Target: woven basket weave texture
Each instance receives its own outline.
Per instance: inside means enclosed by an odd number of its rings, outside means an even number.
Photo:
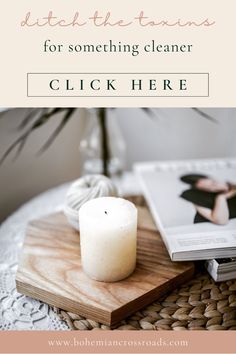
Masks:
[[[167,330],[236,330],[236,280],[218,283],[215,283],[208,274],[204,273],[198,275],[192,280],[167,296],[155,302],[121,322],[113,328],[106,326],[92,320],[58,309],[57,310],[60,316],[69,326],[73,330]]]

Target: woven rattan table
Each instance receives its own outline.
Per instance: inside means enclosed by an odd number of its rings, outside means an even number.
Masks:
[[[153,303],[149,306],[138,312],[129,318],[117,325],[115,329],[122,330],[214,330],[236,330],[236,281],[230,281],[217,284],[204,272],[197,275],[194,279],[160,300]],[[95,330],[109,329],[111,328],[73,314],[58,310],[59,315],[64,319],[71,329],[86,330],[97,329]]]
[[[64,185],[44,193],[26,204],[17,211],[2,224],[0,230],[0,330],[7,330],[25,329],[62,330],[74,329],[81,330],[108,330],[112,329],[94,321],[57,309],[53,309],[45,304],[17,293],[15,287],[15,275],[20,251],[22,246],[26,225],[31,220],[62,209],[64,198],[69,185]],[[236,330],[236,280],[218,283],[213,282],[200,263],[196,265],[197,272],[193,279],[170,294],[146,307],[120,323],[113,330],[126,330]],[[129,186],[134,184],[132,180],[126,178],[122,192],[126,193],[131,191]],[[134,200],[139,203],[143,203],[143,199],[139,197]],[[136,184],[135,194],[138,190]]]

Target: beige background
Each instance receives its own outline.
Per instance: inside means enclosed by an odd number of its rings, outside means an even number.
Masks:
[[[236,5],[235,0],[220,1],[208,0],[180,0],[176,1],[166,0],[156,0],[128,2],[119,2],[115,0],[95,0],[91,2],[86,2],[86,7],[83,0],[71,0],[67,2],[50,0],[43,2],[34,2],[27,0],[16,1],[10,0],[4,3],[4,8],[0,11],[1,37],[1,65],[0,69],[1,87],[0,106],[8,106],[85,106],[168,106],[172,107],[195,106],[235,106],[235,55],[236,49],[234,42]],[[202,98],[103,98],[26,98],[26,72],[158,72],[210,72],[210,98]],[[91,26],[74,29],[70,28],[36,28],[30,29],[22,28],[18,25],[27,12],[31,10],[35,17],[44,17],[49,11],[53,10],[56,15],[71,18],[75,11],[80,11],[83,16],[88,17],[97,10],[104,14],[109,10],[118,18],[135,17],[142,9],[148,16],[159,19],[172,19],[196,20],[208,18],[216,21],[216,26],[208,28],[182,28],[150,27],[146,28],[136,27],[119,28],[115,27],[96,28]],[[68,55],[68,53],[50,54],[42,54],[42,44],[47,38],[56,43],[75,43],[82,42],[93,43],[104,42],[110,39],[118,41],[145,43],[153,39],[161,43],[188,43],[193,45],[193,52],[188,54],[148,55],[133,56],[106,54]]]
[[[138,161],[213,157],[236,156],[236,109],[207,109],[203,110],[217,119],[218,124],[214,124],[200,117],[190,109],[166,109],[161,108],[154,110],[156,118],[152,119],[138,109],[116,109],[114,114],[126,143],[126,168],[130,170],[134,162]],[[80,110],[72,119],[48,151],[37,158],[36,153],[50,133],[60,117],[55,117],[51,122],[31,136],[18,160],[12,161],[14,154],[9,157],[0,168],[0,221],[3,219],[24,202],[46,189],[76,178],[81,174],[82,161],[79,152],[79,143],[86,127],[87,117],[84,110]],[[3,152],[16,137],[17,133],[16,129],[20,121],[26,115],[27,109],[15,109],[8,112],[0,121],[0,157]]]

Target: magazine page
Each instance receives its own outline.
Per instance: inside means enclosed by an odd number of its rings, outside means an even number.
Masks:
[[[171,254],[192,251],[206,251],[211,249],[215,250],[210,259],[220,255],[221,249],[236,248],[236,195],[235,191],[236,171],[236,160],[225,160],[197,161],[191,161],[141,164],[136,166],[145,192],[150,203],[154,217],[162,233]],[[206,259],[206,255],[198,256],[200,255],[195,253],[197,259]]]

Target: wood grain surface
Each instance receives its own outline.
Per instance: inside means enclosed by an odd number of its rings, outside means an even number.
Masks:
[[[194,272],[194,263],[175,263],[171,261],[150,214],[146,207],[139,207],[138,245],[137,264],[135,272],[127,279],[114,283],[103,283],[92,280],[84,273],[81,267],[80,254],[79,234],[69,225],[63,213],[57,213],[38,220],[33,221],[28,225],[20,263],[16,278],[17,290],[21,293],[32,297],[57,307],[86,317],[108,325],[112,325],[155,300],[159,297],[191,278]]]

